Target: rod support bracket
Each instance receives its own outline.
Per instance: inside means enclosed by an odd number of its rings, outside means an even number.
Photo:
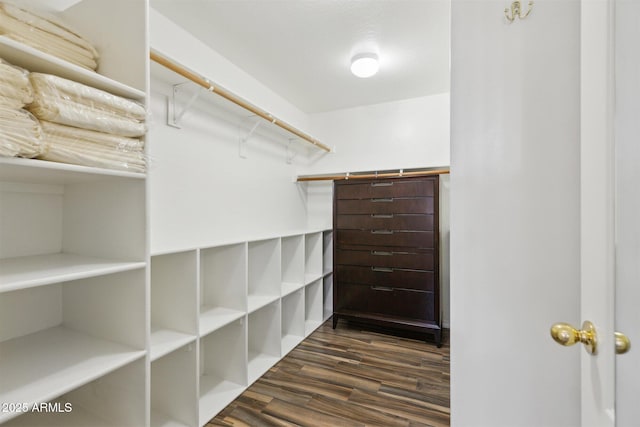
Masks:
[[[259,117],[254,115],[248,117],[247,120],[253,120],[253,124],[248,131],[244,131],[243,123],[240,124],[239,129],[239,157],[245,159],[247,158],[246,147],[248,141],[255,132],[264,121]]]
[[[167,99],[167,125],[176,128],[181,129],[180,122],[187,111],[191,108],[195,101],[199,98],[201,91],[197,89],[194,94],[190,97],[182,107],[180,105],[179,98],[181,94],[183,86],[185,86],[189,82],[182,83],[173,85],[172,94]]]

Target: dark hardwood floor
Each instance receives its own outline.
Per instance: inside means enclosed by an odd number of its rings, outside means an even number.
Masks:
[[[213,419],[207,426],[350,426],[380,426],[389,427],[450,426],[450,408],[449,347],[447,334],[442,348],[438,349],[433,343],[381,334],[341,321],[335,331],[327,321]]]

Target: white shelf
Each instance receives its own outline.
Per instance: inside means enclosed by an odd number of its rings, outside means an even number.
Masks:
[[[276,363],[280,360],[280,357],[270,355],[263,353],[256,353],[252,352],[247,356],[249,357],[248,366],[249,383],[252,383],[269,370]]]
[[[154,410],[151,410],[151,427],[189,427],[188,425],[184,424],[173,419],[167,415]]]
[[[305,274],[305,285],[311,284],[311,283],[316,281],[322,278],[324,274],[320,273],[313,273],[311,274]]]
[[[0,402],[24,402],[31,403],[46,402],[144,356],[145,352],[133,349],[117,343],[99,339],[61,327],[55,327],[43,331],[0,343],[0,352],[2,359],[0,366]],[[17,414],[0,413],[0,422],[10,419]]]
[[[242,311],[221,307],[210,307],[206,306],[201,308],[200,321],[200,335],[203,336],[208,334],[242,317],[246,314]]]
[[[248,312],[251,313],[279,299],[279,295],[248,295]]]
[[[282,285],[282,297],[286,296],[304,287],[306,283],[297,283],[283,282]]]
[[[323,308],[323,320],[325,321],[329,319],[333,314],[333,311],[325,308],[324,310]]]
[[[196,337],[194,336],[168,329],[152,328],[150,339],[150,360],[153,361],[189,343],[195,342]]]
[[[144,268],[146,264],[142,262],[120,262],[98,258],[62,253],[53,254],[10,258],[0,260],[0,293],[20,289],[98,276]]]
[[[107,179],[129,179],[144,180],[147,176],[141,173],[137,173],[108,169],[67,164],[34,159],[12,158],[0,158],[0,181],[31,183],[62,184],[70,184],[84,182],[89,182]]]
[[[220,379],[213,376],[203,375],[200,379],[199,422],[200,426],[205,424],[244,391],[245,386],[229,381]]]
[[[144,91],[128,86],[99,74],[63,60],[3,36],[0,36],[0,57],[16,65],[18,65],[33,72],[40,72],[58,75],[58,76],[79,82],[111,93],[117,95],[138,100],[142,100],[146,97]]]

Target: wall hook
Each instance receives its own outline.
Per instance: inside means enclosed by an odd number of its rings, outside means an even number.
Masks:
[[[533,5],[533,1],[529,1],[528,5],[529,7],[526,14],[522,15],[522,6],[520,1],[517,0],[512,3],[510,8],[511,16],[509,16],[509,8],[505,8],[504,12],[506,17],[509,22],[513,22],[517,18],[521,19],[525,19],[529,15],[532,10]]]

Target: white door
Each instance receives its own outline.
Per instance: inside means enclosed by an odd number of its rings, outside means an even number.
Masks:
[[[640,152],[637,142],[640,83],[640,55],[637,51],[640,32],[640,3],[627,0],[583,0],[581,10],[581,309],[582,319],[593,322],[597,335],[597,351],[593,354],[581,352],[581,426],[618,427],[632,426],[637,423],[638,411],[635,407],[639,386],[633,366],[634,354],[616,355],[615,330],[617,325],[624,334],[631,334],[637,326],[632,318],[638,295],[636,284],[640,271],[637,267],[640,250],[640,228],[637,223],[640,204],[638,156]]]
[[[614,193],[614,133],[613,129],[614,99],[614,40],[612,36],[614,25],[613,8],[614,0],[582,0],[581,7],[581,133],[580,139],[581,153],[581,270],[581,319],[590,321],[595,325],[597,336],[597,350],[593,355],[581,350],[581,426],[614,427],[614,415],[615,361],[614,344],[614,312],[615,268],[614,245],[615,240]]]

